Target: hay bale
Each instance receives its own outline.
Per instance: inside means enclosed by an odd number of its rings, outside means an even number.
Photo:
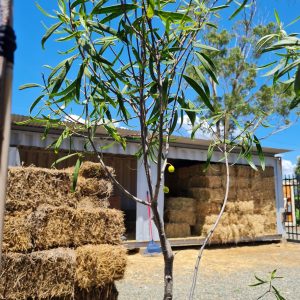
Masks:
[[[12,215],[5,215],[4,223],[3,244],[3,251],[5,252],[9,251],[18,252],[24,252],[29,251],[33,247],[32,243],[31,230],[31,225],[29,217],[30,211],[25,213],[21,212],[16,213]]]
[[[166,235],[170,238],[188,237],[191,236],[191,229],[189,224],[187,223],[165,223],[165,229]]]
[[[165,206],[166,210],[180,210],[191,211],[195,211],[196,205],[197,200],[193,198],[181,197],[170,197],[165,199]]]
[[[222,172],[222,164],[217,164],[211,163],[206,169],[206,164],[204,163],[200,163],[202,164],[197,164],[189,167],[189,171],[190,171],[192,175],[195,174],[207,176],[219,176]]]
[[[3,298],[8,300],[13,299],[24,299],[33,298],[42,299],[68,296],[73,294],[74,290],[75,259],[74,250],[60,248],[47,251],[35,252],[28,254],[9,253],[3,257],[3,272],[0,280],[3,286],[5,287],[2,294]]]
[[[165,215],[167,222],[172,223],[187,223],[190,225],[195,225],[196,223],[196,216],[195,211],[190,212],[192,211],[180,210],[167,210],[165,214]]]
[[[112,195],[113,187],[112,183],[111,182],[107,180],[94,178],[90,178],[86,179],[81,177],[78,181],[78,186],[80,195],[87,196],[96,196],[101,199],[103,199],[101,198],[107,199]]]
[[[235,202],[236,212],[237,212],[241,215],[246,214],[253,214],[254,210],[254,201],[252,200],[250,201],[239,201]]]
[[[236,187],[236,189],[246,189],[251,188],[251,179],[247,177],[238,177],[234,179],[234,183]]]
[[[251,188],[254,190],[262,190],[260,191],[267,190],[274,190],[275,188],[275,182],[274,177],[268,177],[264,178],[255,178],[251,180]]]
[[[202,201],[198,201],[196,211],[197,219],[198,221],[198,217],[201,218],[213,214],[217,214],[220,212],[222,204],[221,203],[211,202]]]
[[[216,188],[220,188],[222,185],[222,181],[220,176],[209,176],[197,175],[193,175],[189,180],[188,186],[191,187],[197,187]]]
[[[261,171],[262,178],[263,177],[273,177],[274,179],[274,167],[269,166],[267,167],[266,167],[264,171]]]
[[[224,200],[224,196],[225,192],[223,189],[219,189],[199,188],[190,188],[188,191],[190,196],[201,201],[206,201],[221,202]]]
[[[55,206],[66,205],[72,207],[76,207],[77,195],[70,192],[71,182],[70,173],[66,171],[31,167],[14,167],[9,169],[8,174],[7,193],[6,210],[9,212],[34,209],[40,205],[47,204]]]
[[[254,195],[253,190],[249,188],[250,189],[237,189],[236,193],[237,201],[252,201],[254,199]]]
[[[122,246],[100,245],[86,245],[76,249],[76,281],[79,288],[88,289],[92,287],[99,287],[103,286],[108,283],[111,283],[116,280],[122,279],[124,275],[127,260],[126,259],[126,249]]]
[[[114,283],[110,283],[97,288],[93,288],[88,290],[84,289],[79,289],[81,288],[76,287],[74,298],[69,299],[72,300],[91,300],[95,299],[108,300],[118,300],[118,292]]]
[[[107,198],[104,198],[100,199],[96,196],[88,196],[84,197],[85,196],[81,197],[80,198],[78,202],[77,207],[78,208],[107,208],[111,205],[110,204]]]
[[[56,207],[54,206],[44,205],[39,207],[36,211],[32,213],[31,219],[33,231],[32,232],[32,236],[34,244],[35,249],[39,249],[44,250],[55,247],[70,247],[73,243],[73,233],[75,229],[74,227],[75,213],[75,209],[65,206]]]
[[[124,216],[122,212],[118,210],[114,209],[92,208],[81,208],[76,210],[75,215],[74,221],[73,244],[78,246],[88,244],[108,244],[117,245],[122,243],[121,238],[125,231],[124,222]]]
[[[235,165],[236,175],[237,178],[243,178],[241,177],[250,178],[252,175],[252,168],[250,166],[242,165]]]
[[[83,162],[81,166],[80,165],[79,176],[86,178],[92,178],[103,179],[108,177],[105,170],[101,165],[100,163],[91,162],[89,161],[85,161],[87,162]],[[110,167],[108,167],[109,172],[114,176],[115,174],[114,169]]]

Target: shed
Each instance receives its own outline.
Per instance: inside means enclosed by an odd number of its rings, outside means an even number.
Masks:
[[[171,189],[170,195],[165,195],[161,189],[159,196],[159,211],[166,216],[166,224],[181,224],[173,221],[178,217],[170,217],[170,207],[168,203],[172,202],[172,198],[186,198],[199,199],[196,193],[200,193],[203,198],[203,191],[215,190],[217,185],[220,193],[223,186],[222,181],[217,179],[223,177],[224,164],[220,163],[221,153],[215,152],[212,157],[211,161],[219,173],[211,173],[197,174],[206,160],[208,147],[211,141],[198,139],[193,140],[183,137],[172,137],[169,154],[169,158],[176,170],[172,178],[170,174],[165,174],[166,185],[169,184]],[[25,125],[17,125],[16,122],[27,120],[27,116],[13,115],[12,119],[10,165],[21,163],[45,167],[50,167],[54,161],[71,147],[67,141],[62,144],[61,151],[56,157],[52,151],[46,149],[56,138],[60,133],[60,129],[50,129],[49,133],[46,138],[41,139],[41,135],[44,129],[39,122],[30,122]],[[136,155],[139,148],[139,144],[136,138],[140,132],[124,129],[119,129],[120,134],[128,139],[126,150],[116,144],[104,150],[106,163],[115,168],[117,177],[122,184],[138,197],[146,200],[147,184],[142,162]],[[284,207],[282,191],[282,178],[281,159],[276,155],[289,151],[284,149],[263,148],[268,176],[266,176],[271,191],[267,200],[274,209],[274,234],[283,234],[284,230],[281,218]],[[140,204],[136,204],[116,191],[114,197],[111,201],[112,206],[121,209],[125,212],[125,216],[127,231],[127,238],[139,241],[149,241],[149,224],[147,208]],[[236,165],[231,168],[234,175],[234,180],[238,180],[243,186],[236,201],[245,201],[247,197],[252,197],[252,193],[256,191],[259,184],[264,185],[261,177],[249,170],[246,161],[239,159],[237,151],[229,155],[229,163]],[[186,233],[190,236],[199,236],[200,232],[196,228],[200,223],[196,215],[196,221],[186,225]],[[82,137],[72,137],[72,148],[76,151],[84,151],[84,142]],[[100,127],[96,134],[102,145],[112,143]],[[202,182],[192,186],[190,181],[196,181],[189,175],[197,175]],[[86,159],[96,161],[92,155],[86,155]],[[254,154],[254,162],[259,166],[259,159]],[[66,167],[75,162],[70,161],[60,167]],[[154,231],[154,239],[158,239],[157,231]],[[220,195],[206,198],[206,200],[213,198],[217,199]],[[251,182],[256,178],[256,188]],[[248,179],[247,195],[244,194]],[[252,205],[254,211],[258,201]],[[239,175],[247,173],[244,179]],[[155,168],[154,162],[150,168]],[[183,238],[182,234],[176,236]],[[95,143],[100,147],[100,142]],[[176,225],[165,225],[170,226],[176,227]],[[192,226],[189,230],[187,226]]]

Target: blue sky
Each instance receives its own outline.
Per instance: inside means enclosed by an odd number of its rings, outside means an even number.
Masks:
[[[16,52],[15,60],[13,90],[13,104],[12,109],[13,113],[28,115],[30,106],[34,99],[38,95],[38,91],[33,89],[19,92],[18,87],[23,84],[31,82],[40,82],[43,70],[42,66],[46,64],[51,65],[57,64],[61,58],[56,53],[56,44],[50,41],[46,45],[46,50],[42,49],[40,41],[45,31],[41,23],[51,24],[52,20],[44,17],[36,7],[34,1],[14,0],[14,24],[17,37],[18,48]],[[300,0],[258,0],[258,20],[263,22],[274,21],[274,9],[277,10],[283,23],[287,24],[300,15]],[[299,121],[288,129],[270,137],[263,141],[263,145],[272,147],[290,149],[294,151],[284,154],[285,163],[287,167],[291,168],[296,163],[296,159],[300,154],[300,137],[299,139],[300,126]],[[55,9],[57,1],[41,0],[37,2],[48,11]],[[300,32],[300,22],[289,28],[296,32]]]

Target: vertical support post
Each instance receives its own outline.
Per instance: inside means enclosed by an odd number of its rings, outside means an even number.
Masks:
[[[284,214],[284,205],[283,184],[282,171],[281,158],[279,157],[275,157],[275,182],[276,204],[277,224],[277,230],[278,234],[282,234],[285,237],[286,234],[284,226],[284,222],[283,218]]]
[[[13,69],[13,54],[16,47],[14,35],[12,28],[12,0],[1,0],[0,5],[0,22],[1,28],[0,61],[0,262],[1,264],[2,252],[3,229],[4,221],[5,200],[6,194],[7,167],[8,163],[8,154],[10,139],[11,111],[11,88]],[[10,34],[14,37],[10,38],[9,34]]]

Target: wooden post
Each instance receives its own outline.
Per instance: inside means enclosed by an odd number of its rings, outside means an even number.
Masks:
[[[1,52],[0,57],[0,262],[1,264],[2,252],[3,229],[4,221],[5,204],[6,192],[7,169],[8,161],[8,153],[10,141],[11,110],[11,89],[12,85],[13,65],[13,59],[11,59],[14,51],[14,46],[11,52],[10,50],[9,58]],[[0,0],[0,26],[12,26],[12,0]]]

